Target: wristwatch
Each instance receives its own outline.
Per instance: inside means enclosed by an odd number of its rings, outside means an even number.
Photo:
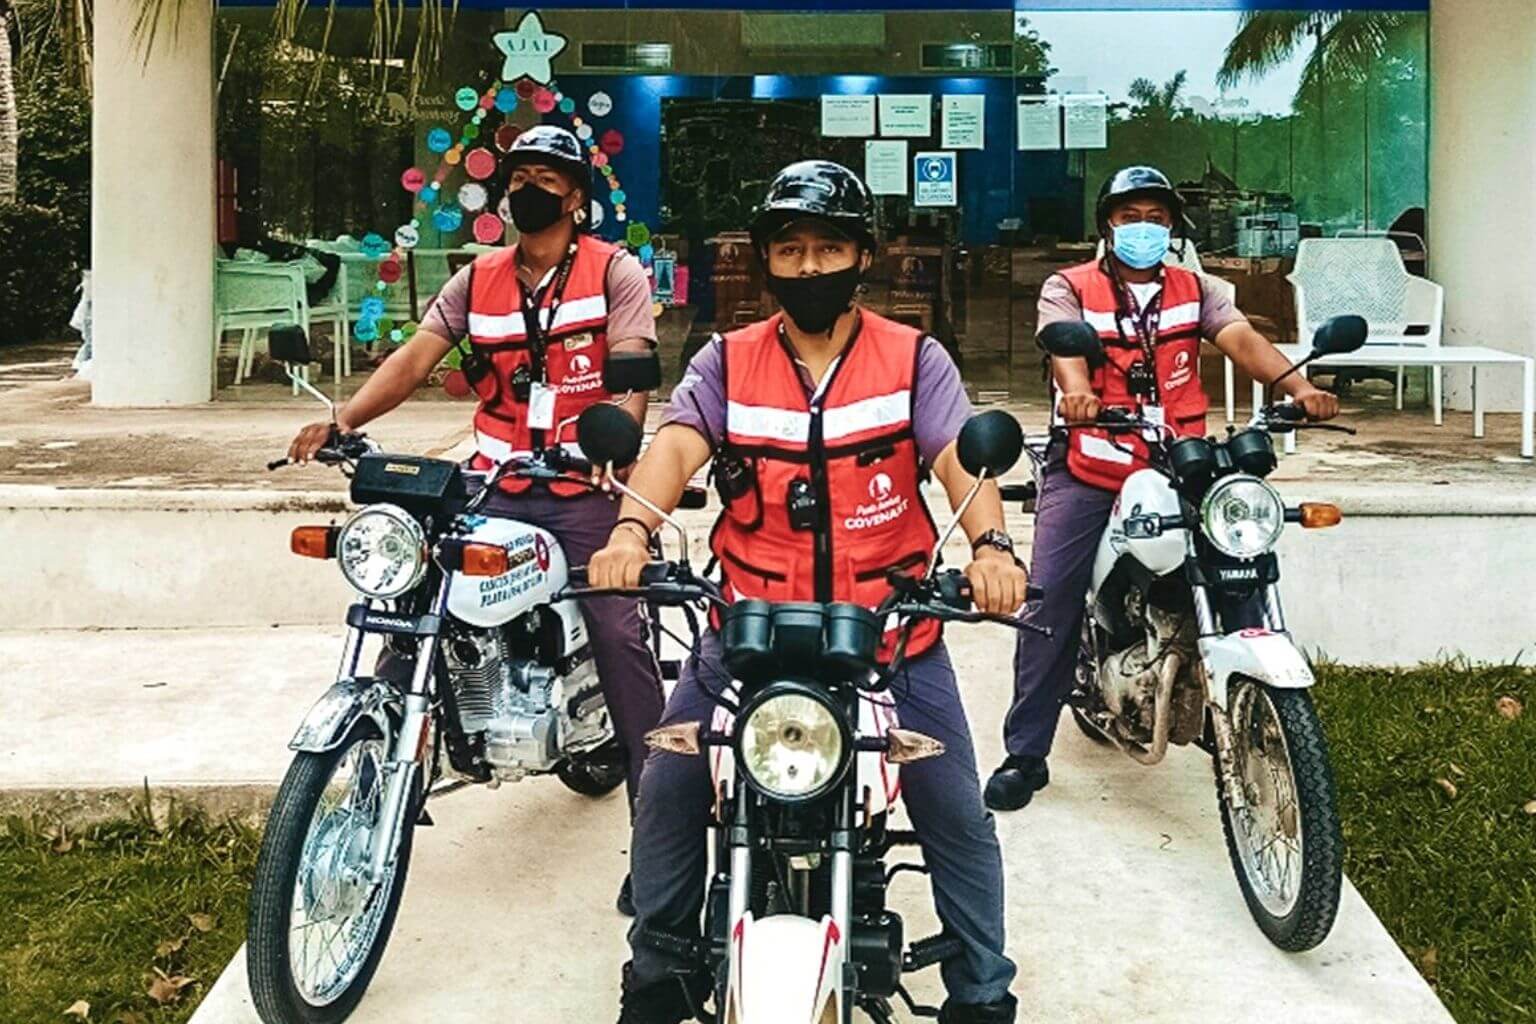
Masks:
[[[1015,551],[1015,545],[1013,539],[1006,532],[996,529],[989,529],[973,541],[972,546],[973,555],[983,547],[990,547],[1003,552],[1013,557],[1016,562],[1018,561]]]

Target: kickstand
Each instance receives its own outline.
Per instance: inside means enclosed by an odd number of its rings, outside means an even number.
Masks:
[[[884,998],[875,998],[861,1003],[860,1007],[869,1018],[877,1024],[897,1024],[896,1018],[888,1000]]]
[[[897,994],[905,1004],[911,1014],[916,1017],[932,1019],[937,1019],[940,1015],[940,1009],[917,1003],[903,985],[898,985],[896,990]]]

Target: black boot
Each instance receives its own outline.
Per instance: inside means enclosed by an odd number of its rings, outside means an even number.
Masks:
[[[616,908],[621,915],[631,918],[636,917],[636,911],[633,899],[633,893],[631,876],[626,874],[616,900]]]
[[[984,797],[986,806],[993,811],[1012,811],[1024,808],[1030,803],[1035,793],[1047,786],[1049,782],[1048,767],[1045,758],[1029,756],[1009,756],[992,775],[985,788]]]
[[[707,1001],[710,986],[703,976],[676,978],[640,987],[633,987],[631,983],[631,965],[627,962],[623,968],[623,981],[620,1012],[617,1024],[682,1024],[695,1019],[694,1008],[702,1007]]]
[[[1016,1018],[1017,1002],[1016,998],[1010,994],[999,1001],[987,1004],[961,1004],[947,1000],[941,1009],[938,1018],[939,1024],[1014,1024]]]

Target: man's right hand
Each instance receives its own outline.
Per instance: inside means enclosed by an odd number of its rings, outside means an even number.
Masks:
[[[1061,394],[1058,403],[1059,413],[1067,423],[1093,422],[1097,417],[1103,405],[1100,400],[1092,391],[1086,392],[1072,392]]]
[[[311,423],[303,427],[289,447],[288,458],[295,463],[306,463],[312,460],[316,454],[331,439],[333,430],[340,431],[342,427],[329,421]]]
[[[642,569],[650,562],[651,552],[648,545],[641,539],[639,530],[621,523],[612,533],[607,546],[595,553],[589,561],[587,569],[589,587],[596,589],[633,589],[639,587]]]

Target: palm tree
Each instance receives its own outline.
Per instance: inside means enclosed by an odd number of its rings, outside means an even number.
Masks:
[[[1145,77],[1138,78],[1131,83],[1128,89],[1128,96],[1135,104],[1132,114],[1155,119],[1174,120],[1186,110],[1182,103],[1182,93],[1187,80],[1187,71],[1181,69],[1174,77],[1160,87]]]
[[[1296,102],[1332,82],[1364,82],[1372,66],[1384,56],[1393,33],[1408,24],[1409,16],[1402,12],[1377,11],[1365,12],[1248,11],[1241,15],[1237,33],[1229,44],[1216,81],[1221,88],[1234,87],[1246,78],[1259,78],[1289,60],[1308,38],[1316,39],[1295,94]]]
[[[18,167],[19,133],[14,82],[13,53],[11,43],[11,28],[14,18],[14,10],[11,0],[0,0],[0,205],[16,201],[18,189]]]

